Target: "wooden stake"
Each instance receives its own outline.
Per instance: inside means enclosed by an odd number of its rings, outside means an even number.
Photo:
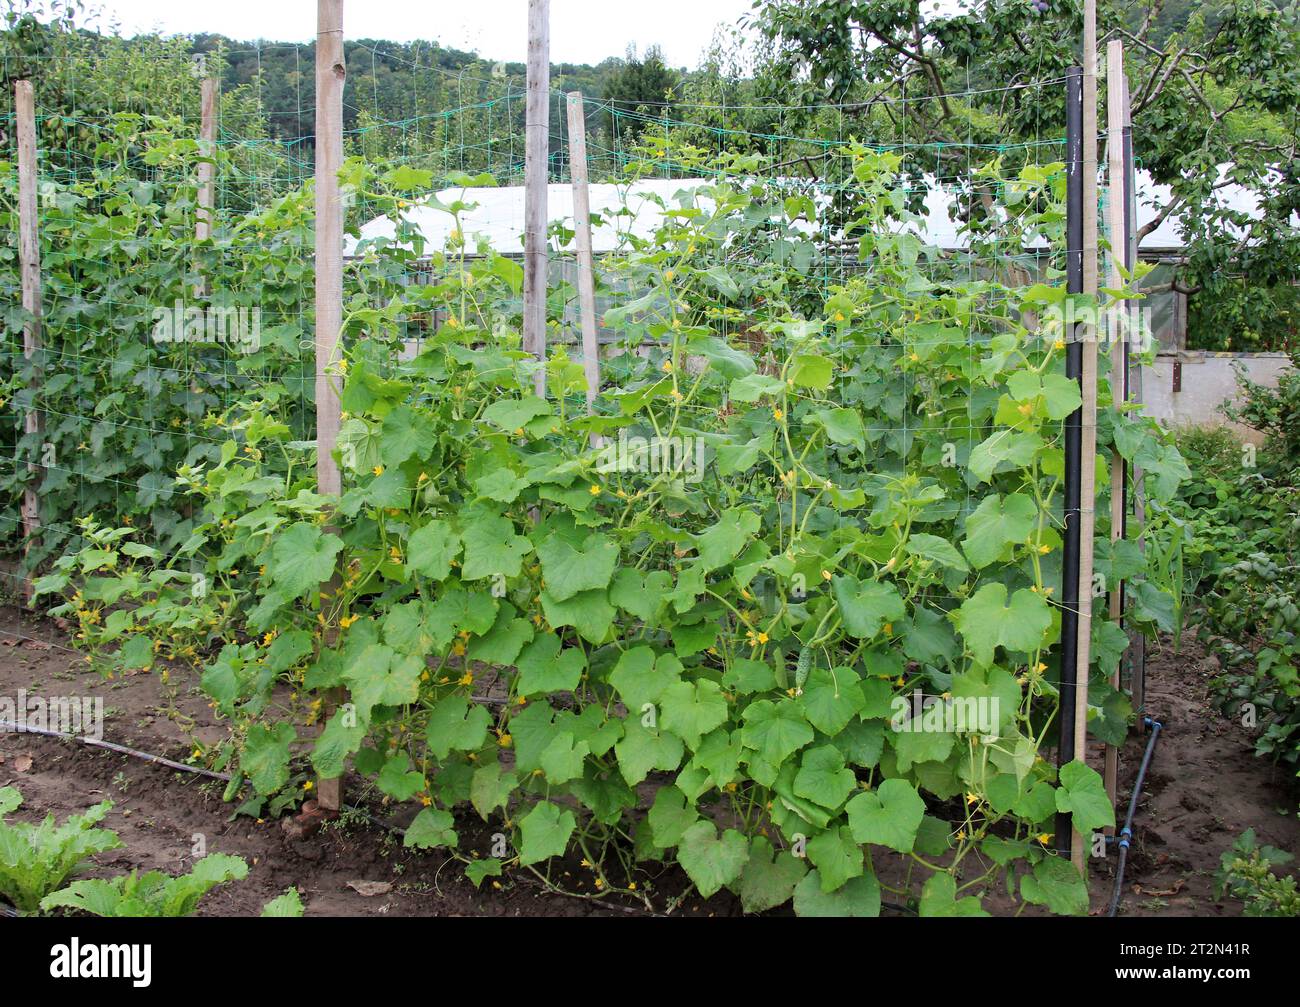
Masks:
[[[587,405],[589,414],[594,412],[594,402],[599,392],[600,370],[595,305],[591,224],[583,94],[579,91],[568,93],[567,100],[571,180],[573,199],[584,370],[587,382]]]
[[[337,495],[341,490],[341,476],[333,455],[340,423],[339,391],[337,381],[328,371],[339,362],[338,344],[342,320],[342,213],[338,177],[342,161],[342,98],[345,76],[342,36],[342,0],[318,0],[318,32],[316,58],[315,235],[315,341],[318,492]]]
[[[1136,192],[1132,136],[1131,99],[1127,77],[1122,77],[1121,84],[1123,89],[1124,135],[1124,167],[1126,183],[1125,225],[1126,239],[1125,259],[1130,271],[1137,266],[1138,248],[1136,234]],[[1133,706],[1139,718],[1145,713],[1145,665],[1146,635],[1139,630],[1130,634],[1129,675]],[[1145,550],[1145,490],[1143,469],[1135,464],[1131,472],[1133,532],[1140,552]],[[1129,369],[1128,400],[1139,407],[1144,402],[1143,383],[1143,369],[1140,364]],[[1141,323],[1140,306],[1130,301],[1128,307],[1130,318],[1130,332],[1145,337],[1146,333]]]
[[[212,230],[214,201],[214,164],[211,159],[215,157],[219,91],[219,82],[214,78],[206,78],[202,80],[201,102],[200,152],[202,159],[198,167],[198,208],[195,237],[199,242],[211,237]]]
[[[1125,227],[1126,176],[1123,151],[1124,99],[1123,74],[1123,42],[1117,38],[1108,43],[1106,61],[1107,85],[1107,167],[1108,189],[1107,214],[1110,243],[1108,285],[1114,290],[1124,284],[1120,268],[1127,246]],[[1120,301],[1109,305],[1106,328],[1109,346],[1112,399],[1116,417],[1122,416],[1125,394],[1125,357],[1123,340],[1127,338],[1126,302]],[[1112,452],[1111,465],[1110,535],[1112,543],[1120,541],[1124,535],[1125,493],[1125,461],[1117,449]],[[1104,783],[1112,808],[1117,798],[1118,750],[1116,746],[1107,743],[1104,752]],[[1123,595],[1122,586],[1119,582],[1110,585],[1109,612],[1111,619],[1118,623],[1122,619]],[[1120,685],[1119,662],[1111,676],[1111,686],[1117,690]],[[1107,827],[1106,834],[1114,834],[1114,827]]]
[[[1075,758],[1086,763],[1088,692],[1092,619],[1093,541],[1095,526],[1096,464],[1097,339],[1096,328],[1084,326],[1082,349],[1082,430],[1080,486],[1080,551],[1078,605],[1079,612],[1075,678]],[[1097,87],[1096,0],[1086,0],[1083,37],[1082,181],[1083,187],[1083,293],[1096,295],[1098,287],[1097,252]],[[1072,863],[1083,874],[1091,843],[1075,830],[1071,847]]]
[[[23,308],[31,316],[24,325],[24,356],[32,370],[28,386],[30,401],[25,416],[25,431],[29,440],[35,439],[33,450],[40,458],[45,451],[41,443],[44,424],[37,402],[42,383],[41,378],[42,321],[43,309],[37,197],[38,179],[34,96],[31,82],[27,80],[15,81],[15,112],[18,152],[19,190],[19,253]],[[40,531],[40,486],[43,480],[42,464],[28,461],[29,480],[24,490],[22,509],[25,555],[29,554]],[[24,598],[30,604],[33,593],[32,571],[28,570],[23,583]]]
[[[214,194],[214,159],[216,154],[216,136],[219,96],[219,82],[214,78],[203,78],[201,89],[200,158],[198,169],[198,186],[195,234],[196,241],[201,242],[210,238],[213,226]],[[206,280],[201,277],[195,285],[195,295],[200,298],[206,294]]]
[[[315,386],[317,433],[317,471],[318,493],[333,495],[341,494],[341,476],[334,454],[341,420],[338,382],[329,372],[339,359],[338,345],[342,321],[342,212],[338,176],[342,161],[342,100],[345,78],[343,35],[343,0],[318,0],[318,26],[316,48],[315,183]],[[338,811],[342,803],[342,780],[337,778],[317,781],[317,802],[326,811]]]
[[[549,128],[549,0],[529,0],[526,100],[525,205],[525,264],[523,348],[544,364],[546,359],[546,334],[548,278],[547,245]],[[537,371],[535,385],[537,394],[544,397],[546,386],[545,369]]]

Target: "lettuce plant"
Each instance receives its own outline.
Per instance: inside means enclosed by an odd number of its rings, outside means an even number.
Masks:
[[[231,880],[241,880],[247,876],[248,866],[241,858],[224,854],[210,854],[197,862],[189,874],[173,877],[159,871],[140,873],[136,871],[109,880],[93,879],[80,880],[43,898],[39,908],[48,911],[58,908],[71,909],[102,917],[182,917],[192,915],[201,899],[216,886]]]
[[[71,816],[61,825],[56,825],[53,815],[49,815],[38,825],[3,819],[22,805],[21,795],[14,787],[0,788],[0,895],[24,913],[37,912],[43,897],[63,887],[68,879],[86,868],[89,856],[122,846],[119,837],[111,830],[95,828],[112,807],[112,802],[105,801],[78,815]]]

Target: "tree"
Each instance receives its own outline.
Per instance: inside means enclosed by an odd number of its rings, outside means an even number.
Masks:
[[[1098,43],[1123,38],[1132,96],[1135,152],[1141,163],[1172,195],[1138,222],[1143,236],[1170,217],[1180,222],[1190,249],[1174,280],[1183,290],[1208,294],[1192,313],[1209,332],[1229,318],[1238,337],[1278,341],[1291,335],[1296,321],[1272,319],[1280,302],[1294,303],[1293,283],[1300,272],[1300,241],[1291,218],[1300,206],[1297,105],[1300,101],[1300,31],[1295,6],[1282,10],[1260,0],[1181,4],[1175,17],[1161,18],[1165,4],[1098,0]],[[1006,145],[1062,135],[1064,115],[1061,75],[1077,61],[1083,20],[1077,0],[1036,6],[1025,0],[992,0],[949,15],[917,0],[864,0],[811,4],[787,0],[758,0],[753,21],[776,48],[776,66],[789,84],[791,103],[835,101],[876,133],[933,144],[907,151],[912,169],[951,174],[967,168],[968,142]],[[1228,184],[1241,185],[1257,197],[1259,219],[1225,208],[1217,197]]]
[[[640,59],[634,46],[629,46],[625,59],[615,62],[604,82],[601,97],[617,110],[641,116],[652,115],[666,115],[671,107],[678,81],[677,75],[664,64],[661,51],[657,46],[652,46]],[[625,121],[626,131],[634,136],[640,133],[643,123],[636,120]]]

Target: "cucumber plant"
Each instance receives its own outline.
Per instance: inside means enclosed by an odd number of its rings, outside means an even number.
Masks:
[[[130,525],[87,519],[82,550],[67,553],[37,585],[78,626],[80,643],[109,667],[150,668],[160,657],[191,662],[232,736],[204,758],[235,771],[228,795],[282,796],[305,759],[324,778],[355,770],[384,801],[418,805],[405,844],[451,851],[475,883],[514,870],[592,898],[653,898],[651,863],[677,863],[705,898],[727,888],[753,913],[791,902],[800,915],[878,915],[883,897],[908,901],[922,915],[984,915],[981,898],[997,884],[1023,902],[1070,914],[1087,909],[1085,880],[1050,848],[1058,812],[1085,835],[1114,821],[1098,773],[1076,761],[1058,770],[1043,754],[1054,741],[1059,679],[1062,421],[1081,401],[1063,372],[1064,332],[1050,321],[1087,308],[1051,270],[1037,283],[953,265],[915,235],[895,154],[856,149],[852,184],[836,197],[834,239],[859,242],[859,269],[829,282],[826,208],[759,175],[755,157],[723,158],[719,178],[664,202],[661,224],[602,261],[602,281],[616,301],[603,322],[622,335],[593,414],[586,412],[584,372],[560,343],[541,364],[520,348],[520,266],[464,230],[465,198],[437,204],[454,219],[447,248],[426,250],[404,216],[405,203],[434,180],[412,167],[378,176],[356,161],[342,173],[349,190],[388,210],[411,242],[363,245],[348,288],[338,451],[346,488],[337,499],[317,495],[310,446],[286,419],[279,387],[239,395],[212,419],[222,443],[176,468],[171,489],[189,517],[183,545],[157,549]],[[1099,428],[1101,467],[1111,446],[1146,470],[1154,524],[1187,468],[1155,422],[1127,411]],[[1061,248],[1063,167],[1031,166],[1000,182],[1010,246],[1033,233]],[[1132,584],[1136,625],[1152,630],[1169,618],[1168,560],[1151,576],[1132,542],[1111,547],[1099,529],[1097,572]],[[1099,738],[1122,738],[1131,710],[1106,681],[1128,641],[1117,624],[1095,619],[1088,726]],[[898,708],[921,691],[947,716],[963,703],[993,712],[982,724],[899,720]],[[491,822],[506,841],[490,851],[467,848],[457,826],[469,814]],[[405,284],[402,270],[427,250],[430,283]],[[417,353],[403,353],[412,318],[424,319]],[[532,393],[542,367],[548,395]]]

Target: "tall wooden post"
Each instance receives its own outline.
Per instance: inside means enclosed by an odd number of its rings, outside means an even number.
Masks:
[[[1084,327],[1081,376],[1082,408],[1080,467],[1080,539],[1078,604],[1079,612],[1075,675],[1075,758],[1086,763],[1088,691],[1092,618],[1096,477],[1097,325]],[[1083,36],[1082,178],[1083,196],[1083,234],[1082,253],[1083,293],[1095,296],[1098,290],[1097,235],[1097,91],[1096,0],[1086,0]],[[1076,831],[1073,836],[1071,850],[1073,864],[1083,873],[1090,844]]]
[[[1127,78],[1122,76],[1124,122],[1123,135],[1123,156],[1126,185],[1124,213],[1126,246],[1124,250],[1126,268],[1132,273],[1138,261],[1138,245],[1136,223],[1136,181],[1132,132],[1131,99]],[[1145,663],[1146,637],[1141,631],[1134,631],[1130,637],[1129,660],[1129,679],[1134,709],[1139,718],[1145,713]],[[1132,521],[1139,550],[1145,550],[1145,497],[1144,473],[1136,463],[1132,470]],[[1143,369],[1140,362],[1138,366],[1129,368],[1127,375],[1127,396],[1130,402],[1140,406],[1144,402]],[[1140,305],[1130,301],[1129,310],[1131,338],[1146,338],[1147,332],[1142,320]]]
[[[587,384],[587,404],[589,413],[594,412],[594,401],[599,391],[600,368],[595,305],[592,242],[583,94],[579,91],[568,93],[567,100],[571,183],[572,187],[578,272],[578,285],[584,368]]]
[[[342,212],[338,176],[342,161],[342,98],[345,76],[342,34],[343,0],[318,0],[318,27],[316,63],[315,174],[315,341],[318,492],[337,495],[341,489],[340,473],[333,455],[340,422],[339,391],[336,379],[329,371],[339,362],[338,344],[342,320]]]
[[[42,379],[42,319],[43,309],[37,196],[38,180],[34,96],[31,81],[18,79],[15,83],[15,114],[18,152],[19,190],[19,254],[23,309],[30,315],[24,327],[24,357],[32,371],[28,386],[30,398],[25,416],[25,431],[29,440],[35,440],[32,450],[38,458],[43,458],[43,447],[40,443],[44,425],[38,402]],[[29,479],[24,490],[22,513],[25,553],[29,553],[40,530],[40,486],[43,479],[42,465],[36,461],[28,461]],[[30,602],[33,589],[31,571],[27,570],[23,586],[25,599]]]
[[[195,236],[197,242],[203,242],[211,237],[214,222],[215,190],[214,185],[217,123],[219,100],[219,82],[214,78],[208,77],[201,82],[200,161],[198,167],[198,185]],[[201,276],[195,285],[195,296],[202,297],[206,292],[206,279]]]
[[[198,167],[198,210],[195,237],[199,242],[211,237],[212,230],[214,201],[214,159],[216,152],[216,139],[219,93],[219,82],[214,78],[203,78],[201,89],[201,110],[200,143],[201,160]]]
[[[1124,285],[1120,266],[1126,257],[1128,237],[1125,230],[1127,191],[1127,176],[1124,163],[1123,127],[1125,122],[1122,41],[1115,38],[1108,43],[1106,61],[1107,85],[1107,170],[1108,188],[1107,215],[1110,244],[1108,286],[1115,290]],[[1117,418],[1123,414],[1127,389],[1127,301],[1108,304],[1106,329],[1110,356],[1110,379],[1113,408]],[[1116,448],[1111,457],[1110,518],[1110,536],[1113,545],[1124,538],[1127,481],[1125,460]],[[1103,779],[1110,802],[1114,807],[1117,792],[1118,748],[1108,742],[1105,748]],[[1123,585],[1118,583],[1110,584],[1109,613],[1112,620],[1119,622],[1123,615]],[[1110,680],[1113,688],[1120,688],[1119,662]]]
[[[546,359],[546,338],[548,271],[546,238],[548,206],[549,106],[549,0],[529,0],[526,100],[525,205],[525,264],[523,349],[544,363]],[[538,395],[545,395],[545,368],[538,370],[535,386]]]
[[[338,382],[329,370],[339,362],[338,344],[342,322],[342,211],[338,175],[342,162],[342,100],[345,78],[343,35],[343,0],[318,0],[318,26],[316,48],[315,180],[315,387],[317,434],[317,471],[318,493],[338,495],[341,491],[341,476],[334,454],[341,420]],[[338,779],[318,780],[317,801],[327,811],[338,811],[342,802],[342,781]]]

